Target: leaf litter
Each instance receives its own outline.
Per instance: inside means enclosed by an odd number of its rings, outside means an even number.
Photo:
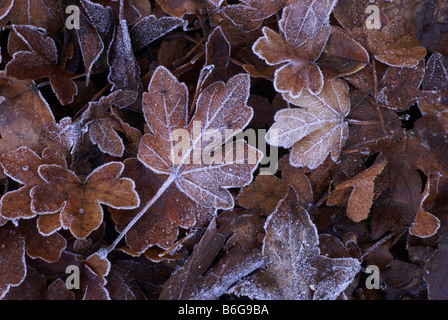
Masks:
[[[448,193],[447,132],[448,46],[447,7],[444,1],[310,0],[149,0],[90,0],[68,1],[46,0],[0,0],[0,269],[0,299],[31,299],[75,300],[179,299],[382,300],[411,299],[446,299],[448,290],[445,279]],[[80,29],[66,28],[64,12],[69,3],[80,8]],[[376,265],[381,273],[379,289],[367,289],[364,272],[369,265]],[[80,268],[80,290],[70,290],[65,284],[67,265]],[[378,9],[378,28],[370,28],[368,5]],[[275,173],[267,175],[260,167],[275,156]]]

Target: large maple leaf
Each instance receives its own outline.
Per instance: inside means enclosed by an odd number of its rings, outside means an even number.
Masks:
[[[246,186],[252,179],[252,174],[261,159],[261,153],[241,140],[222,147],[224,143],[243,129],[250,121],[254,111],[246,105],[249,94],[249,75],[237,75],[230,79],[228,83],[217,82],[207,88],[199,96],[195,114],[188,123],[188,95],[186,86],[178,82],[176,78],[164,67],[159,67],[155,72],[148,89],[148,93],[144,95],[144,102],[143,109],[146,121],[151,132],[144,135],[140,144],[138,159],[156,173],[168,175],[168,183],[174,182],[178,188],[192,199],[206,207],[227,208],[232,208],[234,204],[233,198],[227,188]],[[185,148],[176,153],[176,142],[173,138],[179,139],[178,133],[181,134]],[[238,148],[239,142],[244,148]]]

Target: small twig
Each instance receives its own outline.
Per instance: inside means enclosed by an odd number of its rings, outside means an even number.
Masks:
[[[180,64],[185,62],[190,56],[194,54],[194,53],[203,43],[205,39],[203,37],[200,42],[196,43],[195,45],[184,57],[176,61],[177,64]]]
[[[112,251],[113,251],[120,241],[135,224],[148,210],[162,195],[174,181],[176,176],[172,173],[160,188],[151,200],[147,202],[145,206],[139,212],[118,236],[115,240],[109,247],[103,248],[98,251],[98,255],[102,258],[105,258]]]
[[[96,101],[111,87],[111,83],[109,83],[99,91],[94,97],[77,112],[73,118],[74,119],[78,118],[88,107],[91,102],[95,102]]]

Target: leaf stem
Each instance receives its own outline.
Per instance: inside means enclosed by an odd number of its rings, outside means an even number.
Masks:
[[[345,119],[346,122],[353,125],[377,125],[383,123],[380,121],[368,121],[352,119]]]
[[[174,181],[176,176],[175,174],[171,174],[168,178],[159,189],[156,194],[152,197],[138,213],[118,236],[110,246],[103,248],[98,251],[98,255],[102,258],[104,258],[112,251],[113,251],[120,241],[135,224],[147,211],[161,196],[168,188]]]

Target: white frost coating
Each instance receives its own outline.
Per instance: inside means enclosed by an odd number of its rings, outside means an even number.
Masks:
[[[298,167],[306,166],[312,170],[324,162],[329,152],[333,160],[337,160],[348,135],[348,124],[344,119],[348,114],[350,110],[350,105],[348,93],[348,85],[342,80],[334,79],[326,81],[321,93],[316,95],[305,92],[298,98],[293,98],[287,95],[283,95],[287,101],[303,108],[298,108],[284,109],[277,112],[274,119],[275,121],[266,135],[266,141],[270,144],[287,148],[292,148],[290,160],[291,165]]]
[[[284,33],[286,39],[294,49],[304,44],[308,40],[316,36],[323,26],[329,22],[329,16],[337,2],[336,0],[303,0],[301,1],[297,1],[284,9],[282,17],[279,23],[280,30]]]
[[[346,289],[360,270],[360,263],[357,259],[346,258],[331,259],[320,254],[318,234],[316,227],[305,210],[298,210],[297,196],[291,188],[286,197],[280,201],[276,209],[268,218],[265,225],[266,235],[263,242],[263,255],[268,269],[262,269],[240,282],[229,291],[233,293],[255,299],[285,299],[289,300],[322,299],[336,299],[342,291]]]

